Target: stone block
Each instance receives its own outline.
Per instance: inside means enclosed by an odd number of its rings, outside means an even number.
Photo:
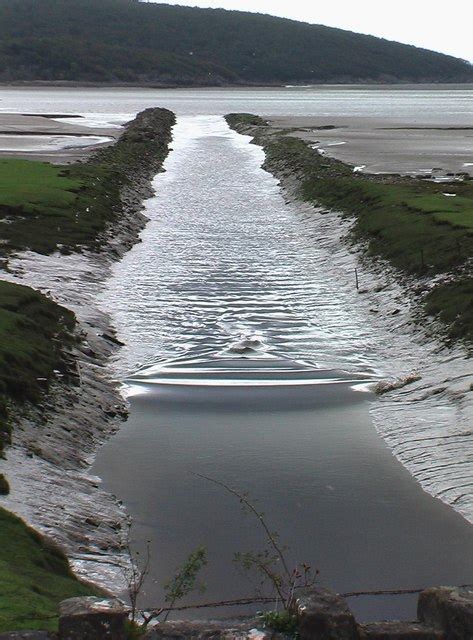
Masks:
[[[126,640],[126,624],[127,612],[120,600],[95,597],[85,597],[71,598],[60,603],[59,632],[59,640]]]
[[[418,604],[418,618],[424,623],[442,630],[445,635],[445,640],[473,640],[473,590],[448,587],[438,587],[425,590],[420,594]]]
[[[386,622],[377,622],[360,625],[359,630],[360,640],[446,640],[442,631],[429,627],[418,622],[388,621]]]
[[[296,602],[299,621],[299,634],[300,640],[358,640],[359,636],[355,619],[346,602],[337,594],[331,590],[319,587],[301,590]]]

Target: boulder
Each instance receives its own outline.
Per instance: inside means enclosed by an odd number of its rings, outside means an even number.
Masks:
[[[300,640],[358,640],[359,636],[355,619],[346,602],[337,593],[325,588],[319,587],[301,590],[296,602],[299,625],[299,634]]]
[[[60,603],[59,632],[59,640],[126,640],[126,627],[127,611],[119,600],[89,596],[83,597],[71,598]]]
[[[449,587],[438,587],[425,590],[420,594],[418,602],[418,616],[421,621],[443,631],[445,635],[445,640],[471,640],[473,636],[473,590]]]

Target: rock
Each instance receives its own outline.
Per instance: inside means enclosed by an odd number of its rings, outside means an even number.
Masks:
[[[299,619],[299,636],[301,640],[358,640],[359,636],[355,619],[346,602],[337,594],[331,590],[320,587],[302,590],[296,602],[297,612]]]
[[[125,344],[113,335],[109,333],[105,333],[105,332],[102,334],[103,338],[104,338],[110,342],[118,346],[125,346]]]
[[[378,622],[360,625],[359,630],[359,634],[360,640],[445,640],[443,632],[424,625],[418,622],[404,622],[390,621],[388,622]]]
[[[448,587],[438,587],[425,590],[420,594],[418,602],[418,617],[423,622],[444,631],[446,640],[471,640],[473,636],[473,590]]]
[[[70,598],[60,603],[59,634],[59,640],[126,640],[126,623],[127,613],[125,608],[119,600],[89,596],[85,597]]]
[[[8,481],[3,474],[0,474],[0,495],[8,495],[10,491],[10,487]]]

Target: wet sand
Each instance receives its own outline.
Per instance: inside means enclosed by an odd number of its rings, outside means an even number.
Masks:
[[[473,126],[451,126],[441,122],[422,126],[422,118],[408,122],[399,119],[352,117],[293,117],[286,117],[266,118],[277,131],[291,130],[288,134],[310,142],[330,156],[359,168],[367,173],[399,173],[419,175],[432,174],[437,176],[466,172],[473,176]]]
[[[64,117],[77,119],[77,124],[73,124],[56,120],[55,117],[61,118],[61,114],[32,114],[0,113],[0,157],[46,161],[56,164],[66,164],[84,159],[94,151],[115,141],[121,133],[121,129],[113,128],[95,128],[81,125],[81,116],[76,117],[69,115]]]

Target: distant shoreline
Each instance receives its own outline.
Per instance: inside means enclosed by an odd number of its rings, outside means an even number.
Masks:
[[[436,88],[447,87],[451,89],[462,89],[466,87],[473,87],[473,81],[434,82],[427,80],[419,82],[407,82],[400,81],[380,82],[365,80],[341,82],[332,81],[309,84],[303,82],[286,84],[278,83],[247,83],[209,84],[193,83],[185,84],[171,83],[107,82],[52,80],[33,80],[29,81],[20,81],[0,82],[0,88],[91,88],[114,89],[127,88],[150,89],[274,89],[297,89],[321,87],[338,87],[342,88],[357,87],[369,87],[382,89],[388,87],[404,90],[411,88]]]

